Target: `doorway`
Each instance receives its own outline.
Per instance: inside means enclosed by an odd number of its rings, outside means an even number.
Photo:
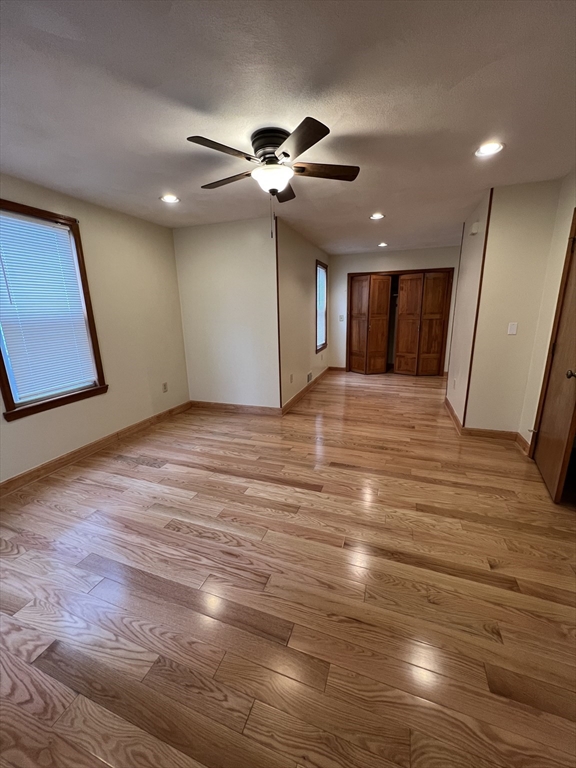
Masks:
[[[452,288],[453,268],[440,268],[435,270],[423,270],[348,274],[348,285],[347,370],[363,374],[379,374],[390,372],[406,375],[435,376],[443,375]]]
[[[574,494],[575,479],[568,474],[575,471],[574,447],[576,432],[576,311],[576,257],[575,253],[576,231],[576,212],[575,208],[568,245],[542,388],[534,430],[534,437],[529,454],[535,461],[554,502],[566,500],[564,492]]]

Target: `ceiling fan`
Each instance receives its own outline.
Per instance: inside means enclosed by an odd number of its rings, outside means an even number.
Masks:
[[[311,117],[306,117],[292,133],[280,128],[270,127],[259,129],[252,134],[251,139],[253,154],[232,148],[201,136],[189,136],[188,141],[249,161],[258,166],[254,169],[204,185],[201,189],[214,189],[240,180],[252,176],[263,190],[275,196],[279,202],[285,202],[295,198],[295,193],[290,183],[293,177],[311,177],[347,181],[353,181],[358,175],[360,168],[356,166],[308,163],[304,162],[294,163],[295,159],[330,133],[329,127]]]

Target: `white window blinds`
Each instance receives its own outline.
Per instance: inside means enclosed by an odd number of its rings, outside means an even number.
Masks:
[[[323,265],[317,264],[316,271],[316,303],[317,301],[316,312],[317,324],[316,345],[317,349],[326,345],[327,341],[326,329],[327,309],[327,270]]]
[[[67,226],[6,211],[0,211],[0,343],[14,402],[18,404],[33,402],[91,387],[98,383],[73,235]]]

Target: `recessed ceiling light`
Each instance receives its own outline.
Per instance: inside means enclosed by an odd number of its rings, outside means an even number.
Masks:
[[[378,247],[387,247],[388,244],[384,242],[382,242],[378,244]]]
[[[370,219],[374,220],[378,220],[384,218],[384,214],[380,213],[376,212],[378,213],[373,213],[370,217]]]
[[[172,194],[163,194],[160,199],[164,202],[167,203],[171,203],[171,204],[179,202],[180,200],[178,197]]]
[[[498,153],[504,148],[503,144],[496,142],[490,142],[482,145],[476,150],[475,155],[479,157],[485,157],[493,155]]]

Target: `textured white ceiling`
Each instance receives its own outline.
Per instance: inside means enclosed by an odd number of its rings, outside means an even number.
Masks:
[[[268,199],[251,178],[214,191],[200,190],[201,184],[249,169],[248,163],[188,143],[185,137],[197,133],[248,151],[251,132],[267,124],[292,129],[308,114],[329,125],[332,134],[300,159],[361,165],[356,183],[299,178],[294,185],[298,199],[277,207],[280,215],[322,248],[333,253],[371,251],[383,239],[394,249],[458,244],[462,222],[486,187],[553,178],[567,173],[574,164],[574,3],[570,0],[259,0],[2,0],[1,161],[5,172],[171,227],[266,216]],[[508,145],[500,155],[481,161],[473,155],[478,144],[494,138]],[[165,191],[175,192],[183,202],[171,208],[157,199]],[[368,220],[369,214],[380,209],[387,217],[378,223]]]

